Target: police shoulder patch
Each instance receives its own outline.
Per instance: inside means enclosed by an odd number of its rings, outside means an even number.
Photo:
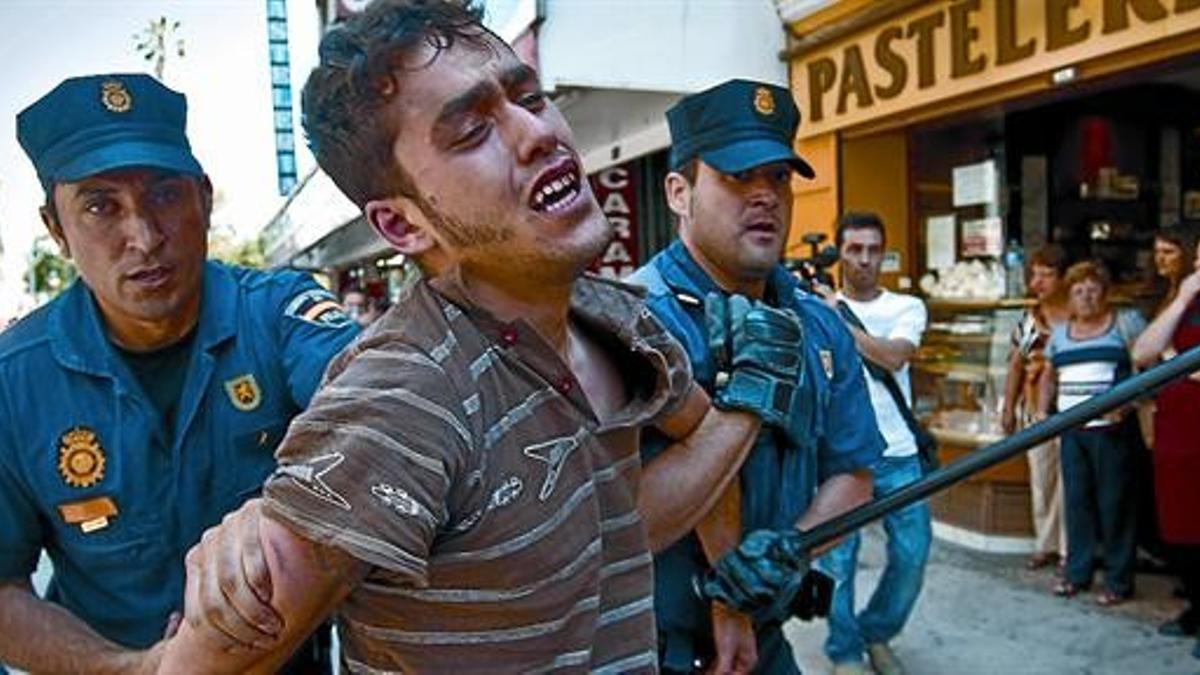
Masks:
[[[327,290],[318,288],[310,288],[299,293],[288,302],[285,309],[285,315],[318,326],[333,328],[345,326],[352,322],[335,296]]]

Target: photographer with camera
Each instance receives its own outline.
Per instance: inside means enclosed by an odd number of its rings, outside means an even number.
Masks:
[[[802,258],[785,259],[784,264],[797,278],[801,288],[811,293],[815,292],[814,285],[821,285],[832,288],[834,284],[829,269],[839,261],[839,253],[836,247],[830,245],[820,246],[827,238],[826,233],[805,233],[800,240],[810,247],[810,255]]]
[[[804,348],[797,353],[776,355],[779,363],[797,366],[794,391],[762,393],[792,398],[787,424],[763,427],[736,483],[692,534],[655,556],[655,606],[660,644],[660,666],[665,673],[712,669],[716,672],[798,673],[798,669],[780,625],[793,614],[807,619],[822,611],[820,575],[805,575],[804,552],[775,556],[774,536],[793,528],[806,529],[864,503],[872,492],[868,468],[877,461],[884,444],[870,417],[860,358],[842,322],[816,297],[801,290],[792,275],[779,263],[791,220],[791,173],[811,178],[813,169],[790,148],[800,117],[787,89],[738,79],[683,99],[667,113],[672,140],[671,169],[665,181],[666,200],[679,221],[679,238],[628,280],[648,287],[647,306],[686,348],[696,381],[712,393],[725,377],[724,350],[715,346],[706,325],[737,325],[737,315],[757,311],[793,313],[800,318]],[[719,602],[707,603],[692,592],[692,581],[724,552],[737,546],[736,564],[748,572],[725,597],[735,601],[747,594],[765,599],[763,610],[749,618]],[[666,440],[645,431],[642,457],[648,462]],[[704,302],[712,294],[719,302]]]
[[[918,445],[925,445],[927,437],[912,417],[908,369],[928,320],[925,305],[916,297],[890,292],[878,284],[885,243],[884,224],[876,214],[850,212],[838,219],[836,241],[844,284],[840,293],[820,284],[813,284],[829,305],[843,314],[868,373],[868,384],[876,421],[888,445],[881,458],[873,467],[875,498],[883,497],[919,479],[924,474]],[[902,665],[887,643],[901,631],[915,604],[921,588],[931,542],[931,520],[927,503],[922,501],[884,516],[883,522],[887,537],[887,565],[866,609],[854,615],[854,584],[861,536],[857,532],[819,560],[818,567],[836,580],[825,651],[835,666],[834,673],[846,675],[869,672],[862,660],[865,651],[875,672],[885,675],[904,673]]]

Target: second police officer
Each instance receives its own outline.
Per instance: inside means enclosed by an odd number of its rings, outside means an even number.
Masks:
[[[854,342],[837,315],[817,298],[803,291],[779,261],[790,230],[793,172],[812,179],[814,170],[791,149],[800,115],[787,89],[745,80],[733,80],[683,99],[667,112],[672,144],[664,195],[678,222],[679,238],[629,279],[648,288],[648,306],[686,348],[698,382],[711,391],[718,376],[718,356],[710,353],[705,331],[705,297],[711,292],[741,295],[799,315],[804,332],[803,375],[797,384],[812,410],[809,431],[800,438],[765,426],[741,471],[740,481],[692,534],[655,557],[655,603],[660,643],[660,664],[664,672],[688,672],[715,662],[721,668],[754,668],[763,673],[799,672],[781,629],[784,615],[756,623],[718,603],[704,603],[692,591],[692,579],[754,529],[810,528],[867,501],[872,491],[869,469],[883,450]],[[652,458],[663,442],[650,436],[643,445],[644,459]]]

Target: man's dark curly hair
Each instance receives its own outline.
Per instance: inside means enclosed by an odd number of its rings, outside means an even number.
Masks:
[[[370,201],[397,195],[416,196],[411,178],[393,156],[393,144],[399,130],[396,116],[382,112],[400,92],[405,59],[415,50],[426,45],[435,49],[435,56],[458,41],[482,47],[503,42],[481,24],[482,10],[473,0],[377,0],[364,11],[326,33],[319,46],[320,63],[311,73],[302,92],[302,124],[317,162],[343,192],[361,208]]]

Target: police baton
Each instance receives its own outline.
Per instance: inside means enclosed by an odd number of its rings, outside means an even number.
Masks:
[[[795,548],[805,554],[846,535],[887,514],[929,497],[986,469],[1024,452],[1072,428],[1152,393],[1160,387],[1200,369],[1200,345],[1154,367],[1124,380],[1108,391],[1094,396],[1064,411],[1025,428],[997,442],[973,452],[961,459],[934,471],[893,493],[855,509],[800,533]],[[700,596],[708,599],[701,579],[695,579],[694,587]],[[706,579],[715,573],[710,570],[705,575]]]

